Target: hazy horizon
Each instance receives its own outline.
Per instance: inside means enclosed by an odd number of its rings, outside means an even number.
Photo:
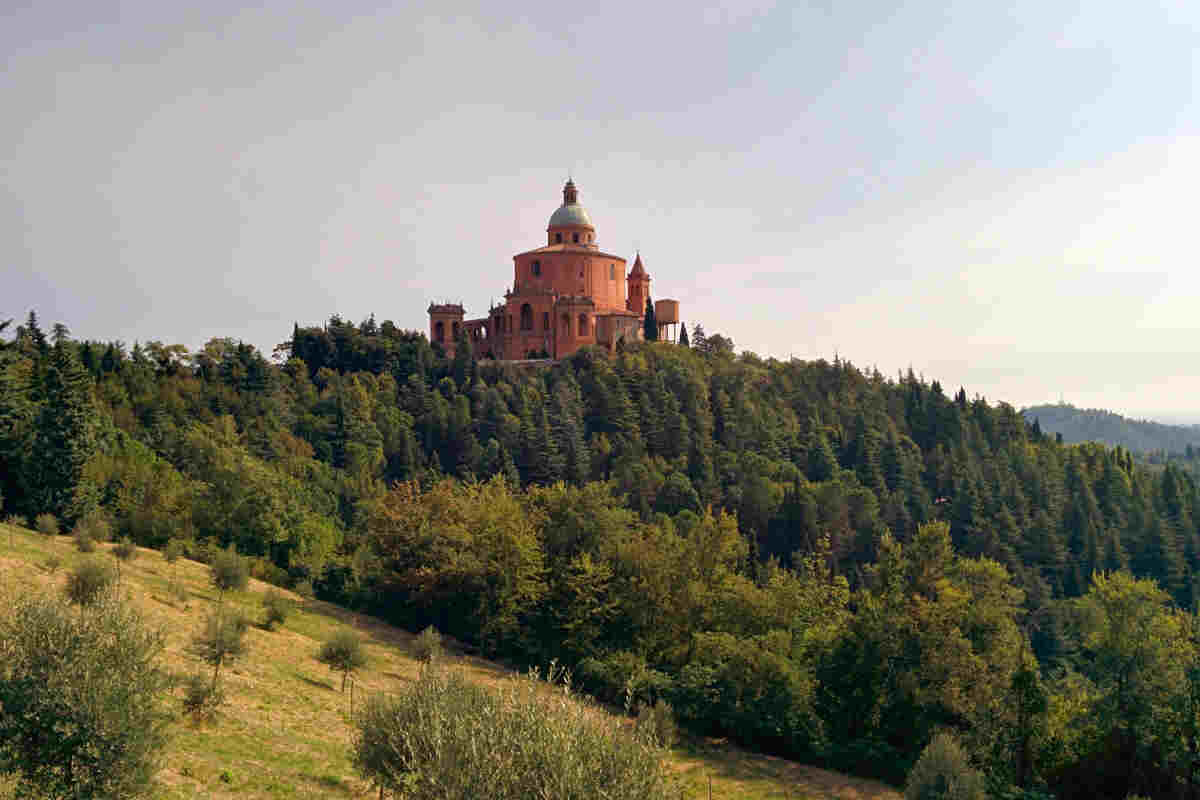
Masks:
[[[909,368],[946,386],[1020,407],[1059,401],[1165,422],[1200,422],[1199,274],[1188,267],[1193,185],[1200,159],[1195,81],[1200,10],[1182,2],[1098,9],[1081,3],[915,4],[888,10],[873,4],[606,4],[601,11],[555,4],[297,5],[270,2],[250,11],[220,0],[194,9],[146,2],[75,4],[48,2],[2,12],[0,96],[11,124],[0,129],[0,319],[37,313],[85,338],[178,342],[194,350],[215,335],[251,341],[267,354],[297,323],[318,324],[333,313],[358,321],[370,315],[423,331],[430,300],[461,300],[476,317],[512,283],[512,255],[539,245],[568,171],[574,176],[603,248],[629,258],[639,246],[657,297],[680,299],[683,317],[764,356],[846,359],[892,376]]]

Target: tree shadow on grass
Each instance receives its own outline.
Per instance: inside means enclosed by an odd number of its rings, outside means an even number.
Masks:
[[[313,687],[333,691],[334,687],[331,683],[316,680],[300,673],[296,673],[295,677],[299,680]]]
[[[307,772],[300,774],[303,779],[312,783],[324,790],[333,790],[340,794],[348,796],[353,795],[353,789],[342,777],[329,774],[319,775]]]

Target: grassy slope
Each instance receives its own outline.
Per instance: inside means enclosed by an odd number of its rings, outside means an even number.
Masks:
[[[349,761],[351,694],[358,705],[366,692],[394,690],[417,677],[419,663],[409,655],[412,635],[373,619],[316,601],[307,601],[275,633],[256,628],[249,630],[250,653],[226,672],[223,678],[228,704],[213,723],[198,725],[179,717],[172,724],[156,798],[301,798],[376,797],[354,773]],[[882,784],[744,752],[720,742],[704,740],[683,744],[672,754],[670,768],[681,778],[684,798],[707,798],[711,778],[712,798],[787,798],[898,799],[899,795]],[[165,635],[167,668],[181,675],[200,669],[201,663],[187,652],[188,643],[217,599],[204,565],[181,558],[173,568],[189,596],[185,607],[169,600],[168,578],[172,569],[156,551],[142,549],[136,559],[122,567],[122,589]],[[0,523],[0,587],[19,592],[34,587],[58,589],[71,566],[81,558],[68,537],[48,537]],[[340,675],[331,673],[313,659],[320,642],[339,627],[349,625],[366,638],[370,664],[356,677],[353,693],[340,694]],[[507,675],[505,668],[476,657],[455,657],[456,666],[481,683],[496,683]],[[260,599],[267,586],[252,580],[249,590],[226,598],[258,620],[261,616]],[[54,554],[63,564],[53,575],[44,564]]]

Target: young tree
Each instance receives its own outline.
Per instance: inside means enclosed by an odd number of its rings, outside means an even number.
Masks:
[[[183,553],[183,544],[178,540],[170,540],[163,550],[163,558],[170,567],[169,589],[172,589],[175,581],[176,574],[176,569],[175,565],[179,558]]]
[[[281,593],[275,589],[270,589],[263,595],[262,602],[264,610],[264,626],[268,630],[273,630],[285,622],[292,609],[292,603]]]
[[[245,655],[249,647],[244,637],[249,624],[241,614],[228,615],[218,610],[208,618],[204,627],[192,641],[192,651],[213,668],[212,685],[215,692],[218,682],[220,669],[224,665]]]
[[[164,646],[160,635],[148,628],[141,616],[114,595],[105,596],[88,615],[71,615],[62,599],[36,594],[19,599],[0,620],[0,774],[15,776],[20,797],[83,798],[133,798],[147,794],[165,738],[161,699],[170,682],[158,659]]]
[[[361,640],[352,630],[344,629],[339,631],[323,644],[317,656],[317,660],[333,669],[343,673],[341,691],[345,691],[347,679],[353,671],[366,665],[367,659]]]
[[[645,341],[658,341],[658,329],[652,300],[648,295],[644,315],[643,337]]]
[[[214,555],[210,567],[210,576],[213,584],[219,591],[218,604],[223,603],[223,596],[226,591],[245,589],[248,584],[249,574],[245,559],[238,555],[234,546],[230,545],[229,549],[217,551]]]
[[[110,552],[117,562],[117,579],[120,583],[121,575],[121,564],[133,560],[137,554],[137,548],[128,537],[123,537],[120,541],[111,548]]]

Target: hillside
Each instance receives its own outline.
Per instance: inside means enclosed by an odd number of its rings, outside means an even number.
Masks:
[[[734,352],[729,338],[696,331],[692,347],[635,342],[610,353],[590,346],[559,362],[521,367],[475,360],[465,340],[450,358],[421,334],[370,320],[294,328],[271,362],[251,346],[218,337],[193,354],[178,346],[73,340],[62,326],[46,336],[32,312],[12,340],[0,341],[0,491],[4,515],[55,515],[67,528],[94,518],[143,547],[234,548],[251,559],[255,576],[413,631],[432,624],[474,652],[517,665],[564,664],[588,692],[606,702],[665,700],[691,734],[901,784],[937,730],[952,729],[999,786],[1047,786],[1063,800],[1155,795],[1200,748],[1180,750],[1192,722],[1168,713],[1183,698],[1176,675],[1163,675],[1142,706],[1111,697],[1113,674],[1093,654],[1080,609],[1108,574],[1133,574],[1138,603],[1150,619],[1200,603],[1200,484],[1175,463],[1149,469],[1123,448],[1060,442],[1005,403],[992,404],[906,373],[893,379],[842,361],[780,361]],[[1155,719],[1116,719],[1111,707],[1154,709]],[[1032,713],[1014,704],[1017,691],[1031,692]],[[1122,731],[1145,731],[1150,741],[1125,742]],[[1100,768],[1113,763],[1128,770],[1114,778]]]
[[[1043,431],[1049,434],[1061,434],[1066,444],[1091,441],[1124,448],[1142,454],[1156,452],[1182,455],[1190,447],[1200,447],[1200,426],[1173,425],[1144,420],[1134,420],[1109,411],[1098,409],[1080,409],[1068,404],[1046,404],[1023,409],[1021,413],[1031,424],[1036,420]]]
[[[300,609],[275,633],[251,627],[249,657],[235,664],[224,680],[229,702],[213,723],[197,724],[179,717],[173,723],[155,797],[170,800],[189,798],[372,798],[376,796],[354,773],[349,762],[350,696],[338,692],[339,680],[313,658],[321,642],[339,626],[351,626],[367,639],[370,664],[355,677],[354,703],[361,704],[365,692],[390,691],[416,678],[420,665],[409,653],[413,636],[369,617],[291,594]],[[895,800],[899,794],[882,784],[745,752],[718,740],[691,739],[674,750],[669,767],[680,778],[683,798],[706,798],[711,777],[713,798]],[[205,565],[183,558],[170,567],[157,551],[139,548],[139,556],[122,568],[122,591],[166,636],[166,666],[180,676],[196,670],[200,663],[186,651],[188,643],[216,598]],[[28,589],[59,590],[70,567],[81,557],[68,537],[48,537],[0,523],[0,602]],[[477,682],[495,684],[510,672],[500,664],[460,653],[452,654],[453,664]],[[248,590],[228,599],[257,619],[266,584],[254,580]],[[171,569],[188,594],[185,606],[176,603],[166,589]],[[44,564],[51,555],[63,560],[53,574]]]

